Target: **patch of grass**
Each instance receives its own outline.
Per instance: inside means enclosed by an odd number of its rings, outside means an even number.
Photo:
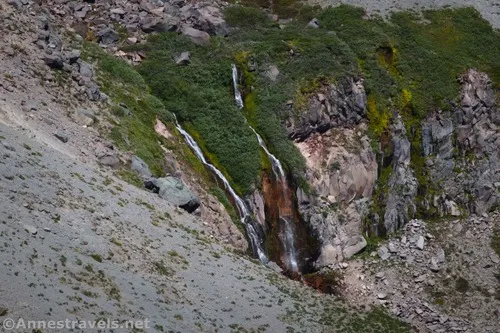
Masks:
[[[91,254],[91,256],[94,260],[98,262],[102,262],[103,260],[100,254],[96,253],[92,253],[94,254]]]
[[[8,314],[8,308],[2,307],[0,307],[0,317],[4,316]]]
[[[67,260],[66,256],[62,255],[61,254],[60,259],[61,264],[64,268],[66,266]]]
[[[167,252],[168,255],[172,257],[176,257],[180,256],[178,252],[174,250],[171,250]]]
[[[155,269],[160,275],[171,276],[173,275],[173,270],[167,266],[165,264],[163,261],[159,261],[153,263]]]
[[[135,172],[129,169],[124,168],[116,172],[116,175],[128,183],[135,186],[139,188],[143,188],[143,182],[139,175]]]
[[[251,28],[255,28],[261,26],[267,26],[271,24],[270,20],[263,11],[258,8],[251,7],[235,6],[231,6],[226,9],[224,14],[226,22],[232,26],[238,27]]]
[[[83,290],[82,293],[84,295],[90,298],[97,298],[98,296],[98,294],[92,292],[87,290]]]
[[[121,118],[110,131],[109,136],[120,149],[134,152],[138,156],[147,163],[154,176],[162,176],[165,171],[165,165],[164,156],[156,134],[153,129],[154,123],[157,116],[166,112],[162,102],[150,94],[142,76],[131,66],[122,60],[107,54],[96,44],[85,41],[82,53],[82,58],[97,65],[97,78],[101,89],[118,105],[123,102],[133,114],[133,116]],[[125,171],[120,173],[126,181],[130,180],[132,184],[136,185],[138,180]]]
[[[121,241],[115,238],[111,238],[110,241],[112,243],[116,245],[121,247],[123,245]]]

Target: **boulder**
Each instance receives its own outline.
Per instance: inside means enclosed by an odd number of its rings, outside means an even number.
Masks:
[[[81,124],[79,125],[89,126],[93,124],[96,118],[93,110],[87,109],[81,109],[76,111],[73,115],[73,119],[74,119],[76,123]]]
[[[84,61],[80,61],[78,65],[79,67],[79,72],[81,76],[85,79],[92,79],[93,75],[93,73],[91,65]]]
[[[190,52],[186,51],[184,52],[182,52],[179,56],[175,58],[175,61],[177,65],[187,65],[191,63],[191,57]]]
[[[119,37],[117,33],[112,29],[108,27],[101,30],[97,33],[99,43],[104,44],[102,45],[107,45],[115,43],[119,41]]]
[[[64,65],[64,61],[63,57],[59,54],[57,53],[55,53],[51,55],[47,55],[43,57],[44,62],[51,68],[54,69],[62,69]]]
[[[176,31],[179,27],[179,20],[171,16],[167,16],[164,18],[159,18],[147,16],[141,20],[140,25],[142,30],[146,33],[159,32],[163,32]]]
[[[266,75],[272,82],[276,81],[280,73],[279,69],[274,65],[270,65],[267,71],[266,70]]]
[[[318,19],[314,18],[307,24],[308,29],[309,28],[311,28],[318,29],[320,27]]]
[[[59,131],[55,133],[54,136],[61,141],[61,142],[66,143],[70,140],[69,139],[68,135],[61,131]]]
[[[425,245],[425,240],[423,236],[419,236],[419,239],[418,237],[416,245],[419,250],[423,250]]]
[[[81,53],[80,50],[72,50],[68,56],[69,63],[72,64],[77,62],[80,58]]]
[[[147,180],[151,178],[152,174],[150,170],[148,165],[141,159],[138,156],[134,155],[131,159],[131,164],[130,166],[133,171],[137,172],[137,173],[143,180]]]
[[[106,155],[100,158],[99,157],[99,162],[103,165],[108,166],[112,168],[116,168],[120,166],[121,163],[119,159],[114,155]]]
[[[187,37],[193,42],[196,44],[201,45],[207,45],[210,41],[210,35],[206,32],[189,27],[184,27],[182,30],[182,34]]]
[[[381,246],[378,250],[377,252],[379,256],[382,260],[386,260],[390,258],[391,257],[391,253],[390,253],[388,248],[384,246]]]
[[[227,24],[223,18],[222,19],[222,14],[218,8],[211,6],[206,6],[197,10],[195,15],[199,18],[194,25],[200,27],[200,29],[209,33],[213,35],[220,36],[227,36],[229,33],[229,28]]]
[[[170,203],[183,209],[190,213],[194,212],[200,205],[200,202],[198,198],[183,182],[180,178],[169,176],[157,179],[152,179],[153,184],[159,189],[158,193],[160,197],[164,199]]]

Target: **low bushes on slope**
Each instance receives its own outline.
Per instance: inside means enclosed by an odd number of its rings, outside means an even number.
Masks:
[[[165,34],[151,38],[148,47],[148,58],[140,70],[156,96],[160,97],[168,109],[178,113],[192,134],[196,134],[210,158],[222,168],[241,192],[247,192],[254,184],[259,172],[258,147],[241,114],[234,106],[232,98],[230,64],[236,61],[245,74],[242,89],[247,95],[245,116],[264,138],[270,149],[298,179],[304,170],[304,160],[287,138],[283,126],[283,121],[291,117],[298,117],[309,95],[321,86],[345,75],[363,75],[369,97],[368,115],[370,134],[376,142],[387,129],[394,107],[402,112],[410,133],[418,139],[418,127],[421,120],[428,112],[440,108],[447,108],[458,93],[457,77],[469,67],[475,67],[490,74],[494,79],[499,80],[500,36],[471,8],[425,11],[421,16],[410,12],[396,13],[387,21],[377,18],[366,19],[363,9],[343,5],[326,10],[306,9],[319,17],[320,29],[306,28],[306,21],[296,13],[297,21],[281,26],[269,20],[256,6],[267,6],[257,2],[246,1],[251,8],[234,6],[227,9],[226,19],[234,28],[228,38],[213,37],[209,47],[200,47],[175,34]],[[185,67],[176,66],[173,57],[186,49],[192,53],[192,63]],[[265,74],[271,64],[277,66],[280,72],[276,82],[271,81]],[[285,102],[294,99],[293,115]],[[413,161],[419,161],[417,149]],[[290,2],[291,7],[298,5]]]

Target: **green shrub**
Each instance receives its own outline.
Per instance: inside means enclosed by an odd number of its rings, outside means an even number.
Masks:
[[[271,23],[269,19],[262,10],[256,8],[237,6],[230,6],[225,10],[224,14],[226,22],[232,26],[238,27],[253,28],[260,26],[265,26]]]

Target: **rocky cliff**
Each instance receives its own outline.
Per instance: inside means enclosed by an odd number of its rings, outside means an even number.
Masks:
[[[486,214],[498,207],[499,148],[498,111],[495,91],[490,80],[486,74],[470,69],[460,79],[461,89],[457,103],[452,102],[450,111],[437,111],[428,115],[421,123],[421,129],[410,128],[414,133],[408,133],[404,118],[394,110],[385,146],[380,146],[378,155],[373,151],[371,141],[366,135],[366,95],[361,81],[348,78],[340,80],[338,84],[321,88],[309,98],[307,105],[303,110],[296,112],[297,118],[288,119],[288,132],[307,161],[306,179],[311,187],[311,195],[299,189],[298,195],[302,213],[317,232],[322,243],[321,254],[316,265],[321,266],[341,261],[362,250],[366,244],[364,230],[373,235],[383,235],[397,231],[415,216],[459,216],[473,214]],[[412,161],[412,157],[425,162],[421,165]]]
[[[307,161],[307,169],[306,178],[310,187],[310,195],[299,188],[297,194],[301,212],[318,235],[321,243],[321,253],[316,263],[319,267],[342,261],[362,250],[367,245],[362,233],[362,223],[377,177],[377,166],[376,157],[366,133],[366,94],[361,80],[348,77],[335,84],[325,86],[310,98],[306,108],[298,120],[290,119],[289,135],[297,141],[297,146]]]
[[[461,88],[460,96],[452,111],[439,111],[428,116],[422,124],[422,148],[431,183],[438,185],[434,194],[427,196],[426,207],[430,210],[435,209],[438,216],[449,215],[457,216],[474,213],[479,215],[486,214],[498,207],[499,202],[500,168],[499,161],[500,133],[498,127],[500,123],[500,113],[497,99],[498,93],[494,89],[490,78],[484,73],[471,69],[460,78]]]

